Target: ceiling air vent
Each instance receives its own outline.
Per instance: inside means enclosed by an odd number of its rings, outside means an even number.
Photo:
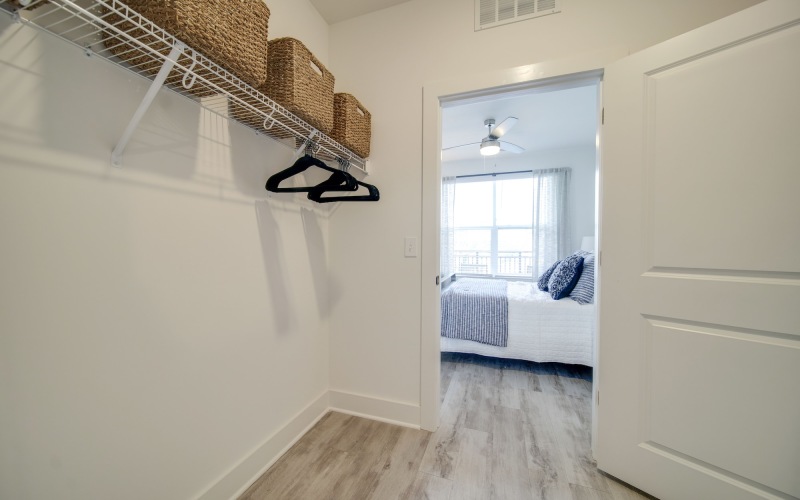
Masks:
[[[560,0],[475,0],[475,27],[476,31],[524,20],[560,12]]]

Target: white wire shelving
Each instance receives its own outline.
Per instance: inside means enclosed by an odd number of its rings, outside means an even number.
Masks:
[[[367,173],[367,161],[316,129],[268,97],[131,9],[120,0],[0,0],[0,10],[8,13],[17,21],[45,31],[81,48],[89,56],[101,57],[152,82],[148,91],[112,153],[112,163],[120,167],[125,147],[158,91],[163,87],[190,99],[209,111],[235,120],[261,134],[272,138],[300,152],[309,148],[313,149],[316,156],[324,160],[339,162]]]

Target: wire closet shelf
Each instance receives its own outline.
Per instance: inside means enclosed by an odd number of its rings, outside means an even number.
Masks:
[[[16,21],[33,26],[50,33],[83,49],[87,56],[98,56],[153,82],[151,89],[124,134],[111,157],[120,154],[136,125],[149,104],[144,102],[153,99],[161,85],[197,103],[204,108],[216,114],[233,119],[261,134],[268,136],[300,152],[311,148],[320,159],[346,164],[367,174],[367,161],[324,134],[234,75],[151,22],[118,0],[33,0],[23,6],[24,1],[0,0],[0,9],[9,13]]]

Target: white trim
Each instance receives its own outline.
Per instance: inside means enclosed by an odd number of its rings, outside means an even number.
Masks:
[[[416,405],[342,391],[330,390],[330,410],[401,426],[419,429],[419,422],[420,408]]]
[[[420,430],[419,425],[415,425],[404,422],[361,413],[340,408],[332,407],[330,411],[352,416],[389,424],[397,426],[404,427],[416,430]]]
[[[329,391],[325,391],[285,424],[217,480],[203,493],[198,496],[198,500],[217,500],[238,498],[242,494],[325,415],[329,412]]]
[[[419,430],[419,406],[340,391],[330,390],[324,392],[223,475],[201,494],[195,497],[199,500],[232,500],[238,498],[314,426],[323,416],[332,411]]]
[[[439,241],[441,162],[441,107],[455,101],[480,100],[522,91],[529,92],[538,87],[570,86],[583,79],[598,80],[605,65],[628,54],[627,48],[615,47],[580,55],[567,59],[543,62],[489,73],[468,75],[425,84],[423,88],[423,122],[422,223],[420,252],[421,260],[420,377],[420,425],[422,429],[434,431],[438,428],[440,398],[439,394],[440,350],[439,346],[440,320],[439,287],[434,283],[439,271]]]
[[[591,435],[591,445],[592,457],[595,458],[597,447],[598,400],[600,388],[599,363],[599,338],[600,310],[602,299],[598,293],[600,280],[600,264],[599,252],[602,247],[600,243],[602,237],[600,225],[603,190],[601,181],[602,177],[602,155],[604,111],[603,100],[603,82],[600,81],[597,88],[597,104],[598,108],[597,121],[595,180],[595,203],[594,246],[592,250],[597,257],[596,262],[594,284],[594,293],[596,305],[595,316],[595,330],[593,342],[594,347],[593,358],[593,378],[591,416],[592,420]]]

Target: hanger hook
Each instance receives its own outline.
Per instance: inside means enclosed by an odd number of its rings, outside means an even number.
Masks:
[[[263,127],[265,130],[269,130],[275,125],[276,121],[276,120],[273,116],[275,112],[274,108],[267,117],[266,115],[263,123]],[[267,125],[268,120],[270,123],[268,127]]]
[[[316,154],[319,150],[319,146],[316,142],[309,138],[306,141],[305,153],[311,156],[315,156]]]
[[[189,56],[193,62],[187,70],[183,77],[182,82],[183,87],[188,90],[192,88],[196,81],[197,75],[192,72],[197,64],[197,60],[193,51],[190,51]],[[191,80],[188,79],[191,74]]]

